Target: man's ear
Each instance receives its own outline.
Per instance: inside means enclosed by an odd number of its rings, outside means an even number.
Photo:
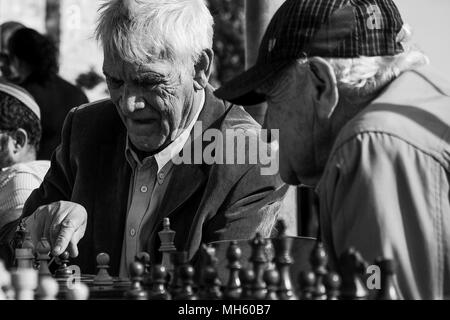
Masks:
[[[14,141],[14,147],[13,152],[16,153],[20,152],[25,147],[28,145],[29,139],[27,132],[24,129],[20,128],[19,127],[12,135],[12,137]]]
[[[207,85],[211,74],[214,55],[213,51],[210,49],[206,49],[202,51],[202,52],[194,67],[195,71],[194,80],[194,86],[196,90],[203,90]]]
[[[330,118],[338,103],[339,99],[336,76],[332,67],[327,61],[319,57],[313,57],[309,59],[311,73],[316,90],[316,94],[314,98],[319,120],[326,120]]]

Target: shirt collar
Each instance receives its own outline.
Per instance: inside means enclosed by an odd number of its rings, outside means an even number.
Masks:
[[[199,117],[200,114],[203,109],[205,102],[205,92],[206,91],[202,90],[198,109],[191,122],[187,128],[182,130],[182,131],[175,140],[164,149],[159,152],[153,156],[156,161],[158,168],[158,173],[162,170],[167,163],[176,155],[180,153],[190,136],[192,130]],[[150,163],[152,157],[146,158],[141,162],[136,154],[130,146],[130,142],[128,136],[127,137],[125,154],[128,162],[134,168],[136,164],[146,165],[146,163]]]

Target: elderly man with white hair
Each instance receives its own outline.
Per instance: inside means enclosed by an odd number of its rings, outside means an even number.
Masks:
[[[246,239],[259,232],[269,235],[275,218],[278,202],[274,192],[282,184],[276,175],[261,175],[261,164],[249,163],[224,165],[198,160],[196,124],[201,124],[204,133],[209,129],[219,132],[234,130],[242,136],[247,130],[260,135],[258,124],[240,107],[228,104],[215,98],[208,83],[213,59],[212,43],[213,33],[213,20],[204,0],[172,0],[162,1],[112,0],[103,4],[96,33],[104,48],[104,71],[112,99],[86,105],[73,109],[66,119],[62,134],[62,141],[53,158],[49,172],[39,189],[32,194],[25,205],[22,218],[34,242],[45,236],[51,241],[53,255],[60,255],[67,249],[83,273],[96,273],[96,255],[102,251],[111,255],[110,271],[114,275],[127,275],[127,267],[141,251],[149,252],[153,264],[161,260],[159,233],[162,229],[164,218],[170,218],[171,227],[176,233],[174,241],[177,251],[187,251],[189,259],[195,257],[201,244],[226,239]],[[1,229],[2,258],[10,258],[12,249],[10,243],[19,220]],[[174,157],[191,151],[190,141],[193,141],[193,156],[197,161],[174,162]],[[247,154],[248,144],[244,144],[244,149],[237,150],[237,154]],[[200,149],[206,146],[200,141]]]
[[[369,263],[382,256],[397,263],[397,288],[402,298],[411,299],[441,299],[450,294],[450,86],[426,66],[428,58],[407,44],[409,33],[393,0],[287,0],[272,19],[264,37],[257,65],[215,92],[217,96],[236,103],[253,104],[266,100],[268,104],[267,126],[280,129],[280,168],[282,179],[291,184],[308,184],[316,188],[320,206],[320,223],[322,240],[328,249],[332,262],[336,263],[343,252],[353,246]],[[381,289],[376,283],[370,282],[370,289]]]

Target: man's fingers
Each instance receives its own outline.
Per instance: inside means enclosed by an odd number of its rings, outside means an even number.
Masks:
[[[75,225],[74,221],[72,220],[68,217],[66,217],[59,226],[61,228],[60,229],[56,238],[54,248],[53,246],[52,254],[57,256],[63,253],[67,248],[72,239],[73,236],[75,232],[79,226]]]

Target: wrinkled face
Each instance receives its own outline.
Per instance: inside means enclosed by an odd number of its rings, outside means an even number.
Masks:
[[[308,66],[299,66],[294,64],[281,72],[276,78],[262,86],[258,91],[266,95],[268,105],[266,123],[268,129],[279,129],[280,161],[280,174],[282,178],[286,183],[294,185],[302,184],[313,185],[316,183],[324,165],[316,163],[316,143],[318,143],[315,138],[317,129],[316,122],[316,117],[313,97],[314,91],[313,84],[304,71]]]
[[[189,73],[187,69],[181,70],[168,61],[159,60],[142,65],[132,64],[105,53],[105,58],[103,67],[111,97],[127,129],[130,140],[135,147],[142,152],[153,153],[162,149],[175,139],[178,130],[185,127],[193,105],[194,93],[193,75]]]

